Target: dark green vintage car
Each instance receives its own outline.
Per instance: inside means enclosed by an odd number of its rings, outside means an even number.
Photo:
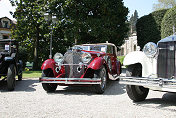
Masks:
[[[22,61],[20,60],[18,60],[18,42],[16,40],[12,39],[3,39],[1,40],[0,41],[0,80],[2,81],[7,80],[7,89],[10,91],[14,90],[16,83],[16,78],[15,80],[16,75],[18,76],[18,80],[22,80]]]

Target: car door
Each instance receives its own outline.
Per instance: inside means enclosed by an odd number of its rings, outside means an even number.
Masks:
[[[118,76],[120,73],[120,63],[117,59],[117,48],[116,47],[112,45],[108,45],[107,48],[107,54],[110,59],[110,62],[108,62],[108,67],[111,67],[110,71],[112,72],[109,72],[113,75],[117,74]],[[109,65],[110,64],[112,65]]]

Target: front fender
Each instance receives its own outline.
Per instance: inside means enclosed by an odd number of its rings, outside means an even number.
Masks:
[[[90,68],[94,70],[97,70],[101,68],[103,64],[104,66],[105,62],[104,58],[100,57],[96,57],[89,65],[88,68]]]
[[[157,77],[156,71],[157,69],[157,59],[155,58],[149,58],[143,53],[145,52],[139,51],[136,51],[132,52],[126,55],[124,59],[123,64],[124,65],[126,66],[135,64],[140,63],[142,66],[142,75],[143,77],[147,77],[153,75],[151,76]]]
[[[132,52],[126,55],[123,62],[123,65],[130,65],[138,63],[143,63],[143,60],[147,58],[147,57],[143,52],[139,51],[135,51],[133,52]]]
[[[52,59],[48,59],[46,60],[45,60],[41,67],[42,70],[50,69],[49,68],[53,70],[54,73],[55,61]]]

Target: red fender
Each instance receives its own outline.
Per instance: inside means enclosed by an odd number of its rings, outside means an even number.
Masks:
[[[89,65],[88,68],[90,68],[94,70],[97,70],[101,68],[104,63],[105,65],[105,61],[104,58],[100,57],[96,57]]]
[[[48,59],[46,60],[45,60],[41,67],[42,70],[50,69],[49,68],[53,70],[54,73],[55,71],[55,69],[54,69],[56,61],[55,63],[54,59]]]

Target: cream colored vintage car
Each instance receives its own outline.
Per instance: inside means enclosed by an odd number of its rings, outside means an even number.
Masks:
[[[151,89],[160,91],[175,92],[176,92],[176,35],[172,35],[161,40],[156,44],[151,42],[148,43],[144,46],[143,51],[137,51],[129,53],[124,59],[123,63],[127,68],[126,72],[126,76],[121,76],[120,79],[120,83],[128,85],[126,87],[127,93],[130,98],[131,99],[136,102],[145,100],[148,94],[150,88]]]

